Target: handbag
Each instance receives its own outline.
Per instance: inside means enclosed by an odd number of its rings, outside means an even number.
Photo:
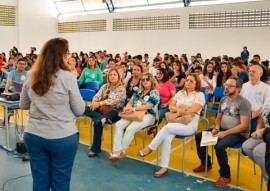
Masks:
[[[167,122],[170,123],[179,123],[187,125],[189,123],[193,120],[194,116],[194,114],[192,115],[181,116],[177,113],[173,112],[168,112],[165,114]]]
[[[145,119],[144,118],[146,111],[144,110],[140,110],[142,111],[136,111],[129,114],[126,114],[122,112],[118,114],[118,116],[127,120],[132,121],[136,121],[141,122]]]
[[[113,110],[114,108],[114,106],[112,105],[104,105],[99,107],[98,107],[96,111],[101,114],[106,114]]]

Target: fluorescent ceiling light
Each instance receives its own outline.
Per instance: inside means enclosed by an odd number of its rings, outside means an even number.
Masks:
[[[96,14],[109,13],[108,10],[99,10],[97,11],[91,11],[79,12],[67,13],[63,13],[58,16],[60,17],[64,17],[79,16],[83,15]]]
[[[169,4],[157,5],[141,6],[140,7],[120,8],[116,7],[114,11],[115,12],[122,12],[137,11],[144,10],[159,9],[171,8],[175,8],[184,7],[183,3],[178,3],[176,4]]]
[[[191,1],[189,5],[190,6],[197,6],[206,5],[221,4],[235,3],[248,2],[261,1],[259,0],[217,0],[215,1],[203,1],[195,2]]]

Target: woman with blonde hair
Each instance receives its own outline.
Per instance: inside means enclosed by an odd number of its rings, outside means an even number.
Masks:
[[[151,125],[155,122],[155,119],[157,111],[157,106],[160,100],[159,93],[157,89],[157,83],[153,76],[150,73],[142,74],[140,86],[140,90],[134,93],[127,105],[124,107],[123,111],[126,115],[136,111],[144,111],[146,113],[142,122],[135,121],[131,121],[123,118],[116,123],[115,133],[114,138],[114,144],[113,153],[109,153],[109,158],[115,166],[117,160],[125,158],[125,151],[129,146],[133,138],[135,133],[145,127]],[[124,132],[125,129],[125,134]]]
[[[76,79],[67,66],[68,58],[68,41],[61,38],[55,38],[46,42],[41,51],[36,61],[25,80],[21,94],[20,108],[29,110],[29,116],[24,135],[24,141],[30,157],[30,162],[33,181],[33,191],[46,190],[69,191],[71,172],[78,145],[79,136],[78,131],[75,125],[76,115],[82,115],[85,109],[85,104],[80,94]]]
[[[94,157],[98,155],[101,151],[101,140],[103,128],[108,122],[113,123],[111,122],[115,122],[119,119],[118,112],[123,109],[126,96],[126,90],[121,81],[121,77],[117,69],[114,68],[109,70],[107,78],[107,84],[103,85],[93,99],[90,107],[87,106],[84,114],[92,118],[94,125],[94,135],[93,142],[92,146],[88,155],[90,157]],[[105,113],[101,113],[100,108],[106,106],[113,106]]]

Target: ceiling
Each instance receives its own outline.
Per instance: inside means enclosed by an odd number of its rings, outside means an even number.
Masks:
[[[77,13],[106,13],[115,11],[116,12],[125,11],[129,11],[132,9],[136,10],[149,9],[167,8],[178,7],[183,7],[184,5],[188,6],[188,5],[192,6],[210,4],[215,4],[234,3],[238,2],[259,1],[257,0],[53,0],[60,16],[72,14]],[[103,1],[106,2],[108,3],[103,3]]]

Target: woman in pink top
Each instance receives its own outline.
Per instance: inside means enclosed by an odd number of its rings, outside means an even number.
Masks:
[[[165,113],[170,111],[168,107],[176,93],[176,88],[173,83],[169,81],[169,76],[167,70],[163,68],[159,68],[158,70],[157,68],[157,75],[158,89],[162,103],[162,108],[160,112],[159,121],[160,124],[163,118],[165,118]],[[157,128],[152,128],[148,130],[147,134],[149,135],[153,133],[154,135],[155,136],[157,132]]]

